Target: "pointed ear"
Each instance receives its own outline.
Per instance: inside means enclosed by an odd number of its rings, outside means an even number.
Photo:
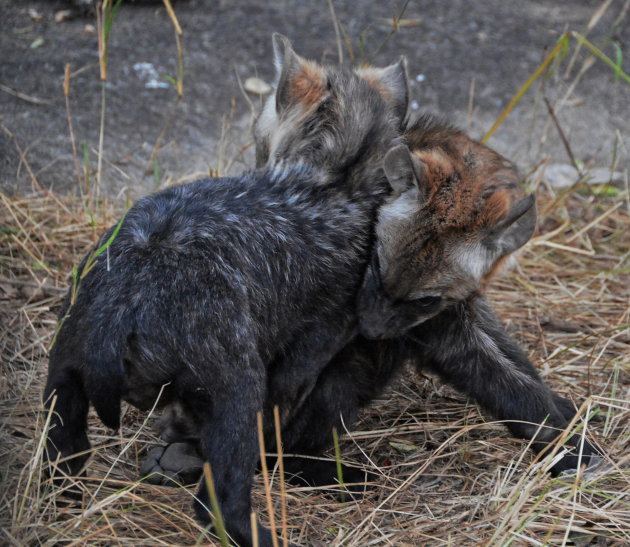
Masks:
[[[395,194],[399,195],[413,188],[417,189],[418,193],[418,201],[421,205],[427,198],[426,179],[424,172],[424,164],[410,152],[407,146],[403,145],[399,145],[389,150],[385,156],[383,161],[383,165],[386,176]]]
[[[287,107],[291,100],[291,94],[290,83],[293,78],[299,74],[302,65],[300,57],[294,51],[290,41],[284,36],[275,32],[272,37],[274,56],[274,63],[276,70],[276,77],[277,81],[276,88],[276,111],[279,113]]]
[[[533,194],[516,202],[509,211],[491,230],[484,240],[486,245],[498,251],[500,257],[511,253],[524,245],[531,237],[535,231],[537,216],[536,211],[535,198]]]
[[[276,112],[279,114],[288,108],[299,103],[307,108],[318,104],[326,95],[326,83],[324,70],[316,63],[305,60],[294,52],[290,42],[287,38],[278,34],[273,34],[274,59],[277,73],[277,81],[275,94]]]
[[[391,98],[391,102],[398,117],[402,120],[405,118],[408,109],[409,101],[409,88],[407,66],[407,62],[405,57],[401,56],[398,62],[383,69],[381,73],[381,83]]]
[[[392,106],[396,115],[402,122],[406,116],[409,100],[409,90],[406,59],[402,56],[398,62],[385,68],[365,67],[356,69],[356,73],[367,81],[369,85],[379,92],[385,101]]]

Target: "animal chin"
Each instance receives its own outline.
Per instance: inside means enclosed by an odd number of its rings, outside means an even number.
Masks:
[[[382,321],[377,317],[372,317],[366,316],[360,318],[359,325],[359,332],[363,337],[374,340],[387,338],[391,337],[389,330],[386,323]]]

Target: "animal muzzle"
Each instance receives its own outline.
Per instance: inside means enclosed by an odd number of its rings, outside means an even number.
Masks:
[[[369,339],[382,339],[395,336],[395,333],[390,334],[390,324],[394,314],[390,300],[384,292],[382,286],[377,261],[373,261],[373,264],[367,270],[359,296],[357,305],[359,320],[359,331],[361,335]]]

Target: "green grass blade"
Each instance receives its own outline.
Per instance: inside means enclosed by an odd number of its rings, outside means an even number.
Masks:
[[[334,447],[335,455],[336,469],[338,482],[343,491],[344,487],[343,471],[342,467],[340,450],[339,441],[339,437],[336,428],[332,429]],[[342,502],[345,501],[345,494],[342,490],[340,497]]]
[[[615,78],[619,77],[628,83],[630,83],[630,75],[624,72],[618,64],[613,61],[598,48],[590,42],[583,36],[574,31],[571,34],[576,40],[586,47],[599,59],[612,68],[615,72]]]
[[[94,259],[101,255],[113,242],[117,236],[122,226],[124,220],[127,214],[124,214],[118,223],[110,236],[104,244],[102,245],[94,252],[93,257]]]
[[[489,131],[482,137],[481,142],[484,143],[495,133],[498,128],[504,121],[530,87],[544,72],[553,60],[562,52],[566,52],[568,44],[568,34],[563,34],[556,45],[536,70],[521,87],[501,114]]]

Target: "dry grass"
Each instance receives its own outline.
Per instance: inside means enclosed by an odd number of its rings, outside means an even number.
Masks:
[[[343,460],[363,464],[380,474],[378,488],[359,501],[339,504],[316,489],[287,487],[286,499],[287,523],[292,540],[300,544],[364,545],[527,545],[588,544],[593,537],[608,545],[630,544],[630,403],[630,338],[628,327],[630,221],[627,188],[614,195],[596,195],[584,185],[557,195],[540,185],[541,233],[523,252],[519,268],[495,283],[490,295],[504,321],[554,388],[583,404],[576,426],[605,448],[610,464],[584,477],[549,478],[544,472],[551,459],[535,463],[523,441],[511,439],[503,426],[485,417],[461,396],[431,378],[409,374],[363,414],[352,435],[342,441]],[[136,482],[139,461],[146,449],[157,442],[151,431],[151,417],[127,408],[121,433],[111,434],[92,416],[89,436],[97,448],[90,463],[83,502],[78,505],[56,503],[64,499],[42,479],[40,460],[46,419],[39,402],[46,370],[46,354],[55,328],[55,311],[67,286],[67,273],[120,211],[104,200],[92,214],[87,200],[42,192],[18,198],[2,196],[0,286],[2,332],[1,422],[0,431],[2,490],[0,506],[1,542],[16,545],[52,544],[89,545],[131,544],[146,545],[185,545],[213,541],[193,520],[190,505],[195,489],[158,487]],[[263,483],[259,478],[253,497],[259,514],[267,515]],[[272,484],[276,516],[280,518],[279,479],[275,473]],[[597,417],[586,427],[582,418],[593,413]]]
[[[601,195],[585,184],[557,193],[534,178],[530,186],[539,188],[540,234],[523,251],[518,268],[493,284],[490,295],[500,316],[554,389],[573,399],[580,408],[573,428],[597,442],[607,453],[605,464],[586,475],[551,478],[544,471],[552,465],[553,453],[543,461],[535,461],[525,442],[511,438],[504,426],[481,414],[475,405],[433,378],[409,372],[363,414],[351,433],[342,438],[343,462],[362,465],[379,475],[378,487],[359,500],[339,504],[318,489],[288,487],[282,500],[278,470],[269,470],[276,522],[284,522],[283,505],[291,541],[302,545],[395,546],[440,545],[630,545],[630,265],[630,194],[627,188],[607,186]],[[68,286],[68,274],[105,228],[115,223],[123,204],[40,191],[24,197],[0,196],[0,367],[0,545],[174,545],[213,544],[213,538],[192,519],[191,502],[196,489],[156,487],[137,480],[139,463],[147,449],[159,442],[152,433],[152,416],[127,407],[120,432],[107,431],[94,415],[90,415],[90,438],[94,446],[81,503],[71,504],[43,478],[41,460],[47,420],[41,402],[49,346],[54,333],[57,309]],[[253,495],[256,510],[268,524],[264,479],[258,477]],[[586,426],[584,417],[595,416]]]

